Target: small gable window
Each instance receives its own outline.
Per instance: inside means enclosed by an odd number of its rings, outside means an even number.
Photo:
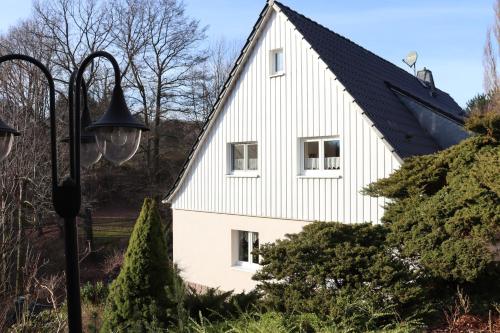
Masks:
[[[283,49],[276,49],[271,51],[271,55],[270,59],[271,63],[270,65],[271,71],[271,76],[280,75],[284,73],[284,60]]]

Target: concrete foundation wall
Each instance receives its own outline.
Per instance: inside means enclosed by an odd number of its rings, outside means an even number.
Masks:
[[[255,232],[259,232],[259,240],[260,244],[272,242],[284,237],[286,233],[296,233],[301,231],[306,222],[276,219],[190,211],[173,209],[173,254],[174,260],[182,271],[183,278],[190,283],[211,287],[218,287],[223,291],[233,290],[237,292],[248,291],[256,287],[256,282],[251,279],[256,268],[245,268],[235,265],[237,256],[237,241],[235,237],[238,230]]]

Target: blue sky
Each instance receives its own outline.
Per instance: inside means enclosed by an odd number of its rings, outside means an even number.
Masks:
[[[354,1],[338,0],[281,0],[288,6],[354,41],[386,59],[402,67],[406,66],[401,61],[408,51],[415,50],[419,53],[418,68],[426,66],[432,70],[437,86],[448,92],[463,106],[468,99],[482,91],[482,55],[487,27],[493,22],[493,0],[423,0],[413,1],[391,0],[358,0]],[[213,40],[223,37],[231,41],[242,41],[246,38],[265,3],[265,0],[184,0],[189,14],[209,26],[208,37]],[[4,31],[21,19],[29,16],[31,12],[31,0],[1,0],[2,6],[0,13],[0,31]]]

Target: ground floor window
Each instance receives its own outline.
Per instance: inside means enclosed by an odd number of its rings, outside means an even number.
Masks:
[[[237,231],[238,239],[238,250],[237,248],[238,257],[237,264],[242,266],[250,264],[259,264],[259,256],[255,252],[259,247],[259,235],[257,232],[243,231]]]

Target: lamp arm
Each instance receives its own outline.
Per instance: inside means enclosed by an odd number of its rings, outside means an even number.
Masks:
[[[75,92],[74,94],[75,98],[73,118],[75,122],[73,127],[75,135],[70,135],[70,145],[74,147],[74,175],[73,177],[77,185],[80,186],[80,147],[81,125],[81,98],[80,100],[82,86],[83,84],[85,90],[84,92],[86,96],[86,87],[83,81],[83,74],[90,63],[96,58],[105,58],[110,61],[113,67],[115,78],[115,86],[120,85],[121,83],[121,75],[118,63],[114,57],[109,53],[105,51],[96,51],[87,56],[82,62],[76,73]]]
[[[76,70],[71,73],[69,84],[68,94],[69,114],[69,138],[74,137],[75,130],[74,113],[74,89],[77,72]],[[76,179],[76,166],[74,162],[75,160],[75,146],[76,144],[80,145],[81,144],[80,140],[75,140],[76,142],[72,143],[70,138],[70,161],[72,161],[70,167],[70,174],[73,179]],[[82,79],[83,101],[85,108],[88,104],[88,97],[87,86],[84,79]]]
[[[76,71],[73,71],[70,77],[68,91],[68,111],[69,118],[68,116],[69,126],[69,136],[70,158],[70,174],[71,178],[75,179],[75,140],[73,140],[75,131],[74,116],[74,87],[76,75]],[[77,139],[76,142],[80,142]]]
[[[34,65],[40,69],[46,77],[49,87],[49,103],[50,125],[51,153],[51,162],[52,166],[51,168],[52,174],[53,202],[56,202],[54,197],[57,190],[59,181],[58,179],[57,150],[56,134],[57,130],[56,128],[55,105],[55,86],[53,77],[45,65],[31,56],[20,54],[8,54],[0,57],[0,64],[9,61],[20,60],[28,62]]]

